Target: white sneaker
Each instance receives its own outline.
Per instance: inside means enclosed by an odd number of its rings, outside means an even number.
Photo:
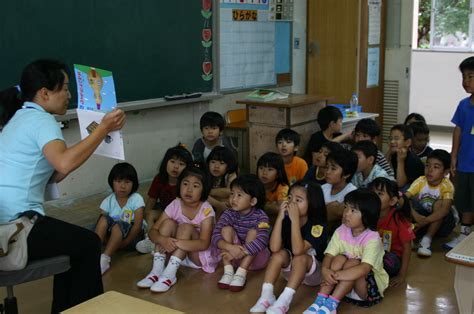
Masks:
[[[218,282],[218,287],[221,289],[228,289],[231,282],[233,278],[234,274],[230,273],[228,273],[224,272],[223,276],[221,278]]]
[[[159,275],[156,274],[152,272],[150,272],[146,277],[138,282],[137,281],[137,286],[140,288],[149,288],[155,283],[159,280]]]
[[[443,246],[444,248],[449,250],[452,249],[458,245],[461,241],[467,237],[468,236],[462,233],[458,236],[454,238],[449,242],[444,244]]]
[[[172,286],[177,282],[177,278],[176,277],[171,279],[163,276],[161,276],[158,281],[153,284],[150,288],[151,291],[154,292],[164,292],[168,291],[171,287]]]
[[[275,303],[276,299],[274,295],[271,295],[273,296],[269,299],[262,297],[259,298],[256,303],[250,310],[251,313],[265,313],[268,308]]]
[[[432,253],[431,247],[427,245],[420,244],[420,248],[419,246],[417,253],[419,256],[426,257],[431,257]]]
[[[240,292],[244,287],[246,283],[246,276],[243,276],[237,273],[233,276],[231,283],[230,281],[229,286],[229,290],[232,292]]]
[[[289,309],[288,307],[281,304],[275,303],[275,304],[271,306],[267,309],[266,314],[286,314]]]
[[[136,245],[136,249],[139,253],[146,254],[151,253],[153,252],[155,248],[155,244],[148,238],[145,238],[137,243]]]

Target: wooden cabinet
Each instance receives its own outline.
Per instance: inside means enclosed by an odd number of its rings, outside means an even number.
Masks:
[[[292,94],[286,99],[265,102],[245,99],[236,101],[240,104],[246,104],[247,110],[248,132],[248,162],[251,173],[256,173],[256,164],[259,157],[265,153],[270,151],[277,152],[275,141],[276,134],[283,128],[290,128],[297,132],[301,135],[301,141],[299,148],[301,152],[305,149],[312,133],[320,129],[316,120],[318,111],[328,103],[329,98],[324,96],[297,94]]]

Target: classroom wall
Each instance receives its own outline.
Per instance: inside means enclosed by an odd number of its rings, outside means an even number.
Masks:
[[[185,143],[190,150],[195,140],[200,136],[199,121],[202,114],[208,110],[217,111],[224,115],[229,110],[245,107],[241,105],[237,105],[235,101],[244,97],[250,91],[244,91],[239,93],[225,94],[220,98],[208,102],[171,106],[144,110],[137,112],[127,112],[127,121],[123,131],[126,160],[135,166],[142,182],[151,180],[155,174],[166,149],[180,142]],[[86,163],[60,183],[61,202],[57,202],[58,206],[63,202],[69,202],[78,198],[102,192],[108,189],[107,177],[112,165],[119,161],[99,156],[92,156]],[[304,93],[306,81],[306,0],[295,0],[293,37],[300,37],[300,50],[292,49],[292,85],[280,89],[286,92]],[[68,146],[72,145],[79,140],[79,130],[77,120],[71,120],[68,129],[62,130]]]
[[[462,87],[461,73],[459,72],[458,65],[466,58],[472,56],[472,53],[462,52],[447,52],[418,50],[414,50],[412,54],[412,77],[410,87],[410,112],[417,112],[423,114],[430,125],[453,127],[453,125],[450,121],[460,100],[468,96]]]

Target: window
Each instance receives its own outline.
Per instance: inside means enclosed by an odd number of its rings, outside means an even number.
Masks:
[[[471,19],[474,19],[470,12],[473,0],[419,0],[418,15],[418,48],[438,50],[452,50],[473,51],[473,38],[474,34]]]

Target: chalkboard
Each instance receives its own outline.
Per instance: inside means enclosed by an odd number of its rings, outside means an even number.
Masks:
[[[137,1],[125,0],[13,0],[15,1],[0,1],[0,89],[18,84],[23,66],[38,58],[54,58],[65,62],[71,69],[71,79],[72,107],[77,106],[77,96],[73,71],[73,64],[83,64],[109,70],[113,72],[118,102],[158,98],[168,95],[195,92],[211,92],[213,88],[212,59],[212,0],[141,0]]]

